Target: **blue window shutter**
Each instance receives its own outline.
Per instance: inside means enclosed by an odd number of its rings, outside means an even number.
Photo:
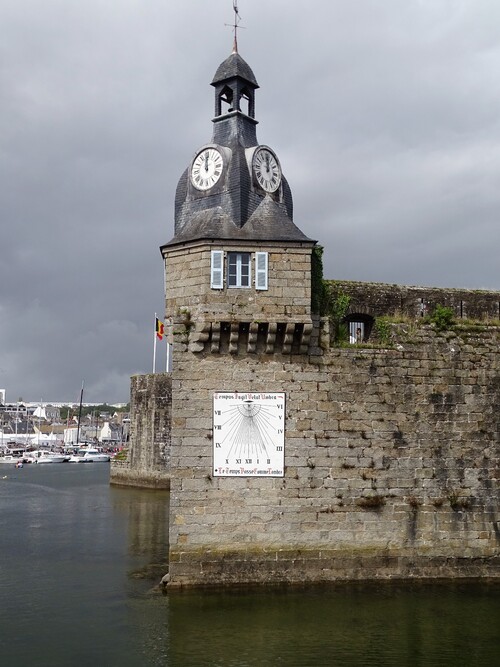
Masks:
[[[223,289],[223,251],[219,250],[211,250],[211,289]]]
[[[268,290],[268,252],[255,252],[256,276],[256,289],[261,290]]]
[[[251,275],[251,257],[250,253],[240,253],[240,272],[241,270],[240,285],[242,287],[250,287]]]

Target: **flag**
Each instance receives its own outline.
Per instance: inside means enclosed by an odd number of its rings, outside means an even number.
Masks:
[[[164,323],[158,318],[156,318],[156,335],[159,340],[162,340],[164,335]]]

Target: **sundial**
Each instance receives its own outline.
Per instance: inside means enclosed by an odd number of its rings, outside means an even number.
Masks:
[[[285,403],[285,393],[223,392],[215,392],[213,399],[213,475],[221,477],[284,477]]]

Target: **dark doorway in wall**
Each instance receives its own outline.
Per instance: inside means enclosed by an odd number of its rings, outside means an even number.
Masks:
[[[345,322],[348,328],[349,338],[349,342],[352,344],[357,344],[369,341],[375,319],[369,315],[357,313],[353,313],[346,317]]]

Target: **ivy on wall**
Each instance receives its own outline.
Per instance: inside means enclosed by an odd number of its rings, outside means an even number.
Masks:
[[[351,298],[340,290],[332,289],[332,281],[328,281],[323,278],[323,252],[324,250],[322,246],[315,246],[313,249],[311,271],[311,307],[312,313],[329,318],[332,332],[333,341],[337,344],[342,344],[348,341],[348,328],[344,321],[348,311]]]
[[[323,278],[323,256],[324,248],[318,245],[313,248],[311,264],[311,310],[313,314],[318,314],[321,316],[327,315],[327,310],[329,298],[329,293],[327,283]]]

